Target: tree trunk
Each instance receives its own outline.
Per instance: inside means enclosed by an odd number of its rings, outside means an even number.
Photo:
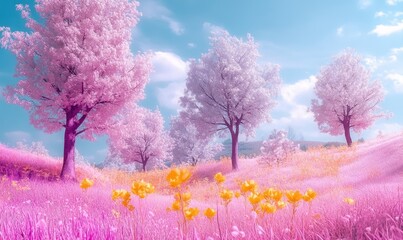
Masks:
[[[61,179],[66,180],[76,180],[75,167],[75,150],[76,130],[74,124],[74,118],[70,113],[66,113],[66,124],[64,138],[64,146],[63,165],[61,173]]]
[[[238,170],[238,142],[239,128],[237,125],[235,132],[231,130],[232,149],[231,157],[232,167],[233,170]]]
[[[144,157],[143,155],[141,156],[142,162],[142,171],[145,172],[146,172],[146,165],[149,159],[149,157]]]
[[[352,141],[350,133],[350,127],[346,124],[344,124],[344,131],[346,140],[348,147],[351,147],[352,143]]]

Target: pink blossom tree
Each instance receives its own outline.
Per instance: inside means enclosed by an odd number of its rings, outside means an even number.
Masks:
[[[210,37],[211,49],[198,60],[191,61],[186,84],[185,95],[181,99],[181,105],[187,118],[194,124],[199,131],[200,138],[217,133],[222,137],[229,132],[232,142],[232,152],[231,157],[233,170],[238,169],[238,141],[241,130],[247,135],[253,135],[255,129],[264,119],[269,120],[269,111],[275,104],[273,99],[277,95],[280,82],[278,65],[269,65],[262,67],[258,65],[259,48],[250,35],[245,41],[232,36],[227,31],[217,31]]]
[[[298,145],[293,142],[292,140],[288,139],[286,131],[281,131],[274,130],[266,141],[263,141],[261,148],[261,157],[260,162],[272,164],[274,162],[278,164],[282,161],[288,158],[289,156],[298,151]]]
[[[361,62],[361,57],[352,50],[346,50],[335,57],[332,63],[322,69],[317,77],[318,80],[315,86],[316,99],[312,99],[311,109],[314,114],[315,119],[321,131],[333,135],[339,135],[344,133],[347,144],[351,146],[352,142],[350,130],[357,132],[367,128],[377,119],[385,115],[382,113],[378,113],[378,105],[384,96],[382,87],[379,81],[370,81],[371,76],[370,72]]]
[[[191,123],[184,118],[182,113],[180,115],[172,119],[171,120],[170,136],[173,141],[173,147],[172,152],[173,158],[173,162],[180,164],[189,164],[195,166],[199,162],[213,159],[216,154],[222,150],[222,144],[215,143],[211,137],[205,138],[200,138],[196,127]]]
[[[29,6],[16,5],[25,21],[29,32],[12,32],[8,27],[1,27],[1,45],[15,54],[17,60],[16,75],[20,80],[15,87],[7,87],[6,96],[9,102],[18,104],[30,111],[32,125],[49,133],[64,129],[64,147],[63,164],[61,175],[62,179],[75,179],[75,170],[74,153],[76,137],[81,136],[90,140],[94,139],[94,134],[101,134],[108,127],[103,125],[114,114],[128,101],[134,101],[142,97],[144,87],[150,71],[150,61],[148,55],[133,55],[130,50],[131,35],[133,27],[137,24],[140,14],[137,10],[138,1],[124,0],[96,0],[36,0],[35,8],[41,18],[38,22],[31,17]]]
[[[163,118],[158,110],[154,112],[150,111],[150,110],[130,105],[124,109],[114,117],[112,126],[108,131],[109,138],[108,142],[110,147],[111,154],[116,156],[121,159],[124,163],[137,163],[141,165],[143,171],[146,171],[146,167],[151,163],[155,165],[161,164],[163,161],[171,159],[171,149],[172,143],[171,139],[166,131],[164,131],[163,122]]]

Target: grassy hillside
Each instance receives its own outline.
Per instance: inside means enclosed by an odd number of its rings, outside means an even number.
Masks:
[[[382,239],[403,239],[403,218],[401,190],[403,186],[403,134],[361,144],[351,148],[341,147],[328,149],[318,148],[299,153],[280,165],[271,166],[258,164],[257,158],[241,158],[239,171],[232,172],[229,159],[209,162],[188,169],[192,177],[178,189],[173,189],[165,179],[172,169],[158,170],[142,173],[130,173],[109,169],[101,170],[84,165],[77,166],[79,181],[86,177],[94,181],[94,185],[86,190],[80,188],[80,183],[65,183],[57,180],[61,161],[31,155],[0,146],[0,188],[2,192],[0,199],[0,239],[186,239]],[[143,199],[132,193],[127,204],[135,206],[133,212],[122,204],[122,199],[112,200],[112,191],[118,189],[131,191],[132,183],[141,179],[154,185],[156,191]],[[191,197],[187,211],[198,209],[199,213],[190,220],[181,211],[167,210],[175,200],[174,196],[179,190],[183,194],[188,191]],[[223,201],[223,190],[237,192],[246,180],[255,180],[257,188],[252,192],[243,192],[239,198],[233,196],[227,201]],[[291,190],[299,190],[303,194],[310,187],[318,194],[310,203],[300,199],[294,204],[286,194]],[[227,178],[221,186],[214,181],[214,175],[219,171]],[[208,208],[214,209],[217,214],[211,220],[202,214]],[[281,198],[264,197],[266,193],[274,190],[281,194]],[[264,212],[262,205],[273,207],[273,213]]]

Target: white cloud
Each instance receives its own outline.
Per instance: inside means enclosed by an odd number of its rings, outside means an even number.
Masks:
[[[157,98],[160,106],[162,106],[166,108],[174,110],[178,110],[180,106],[179,101],[180,97],[182,97],[184,93],[185,85],[185,81],[181,81],[179,82],[172,82],[165,87],[157,88],[156,92],[157,94]]]
[[[310,100],[314,96],[314,92],[313,90],[317,79],[315,76],[311,76],[307,79],[302,80],[295,82],[297,83],[289,84],[283,84],[282,88],[281,89],[281,94],[280,94],[283,101],[290,105],[296,105],[300,103],[309,104],[310,104]]]
[[[158,51],[154,53],[152,60],[153,67],[153,71],[150,77],[151,82],[165,82],[180,81],[184,81],[186,78],[188,67],[188,63],[182,60],[180,57],[173,53],[169,52],[162,52]]]
[[[158,19],[167,23],[169,27],[175,34],[179,35],[183,34],[185,29],[184,28],[181,23],[176,20],[171,16],[172,14],[170,10],[160,3],[156,1],[152,0],[147,0],[149,1],[143,1],[140,6],[140,10],[145,18],[156,19]]]
[[[27,132],[23,131],[12,131],[4,133],[5,137],[8,141],[12,143],[16,143],[18,141],[30,141],[31,137],[31,134]]]
[[[403,31],[403,21],[402,21],[389,25],[380,24],[375,26],[375,28],[369,33],[377,35],[378,37],[389,36],[389,35]]]
[[[213,24],[209,22],[205,22],[204,21],[203,26],[204,31],[208,32],[208,33],[220,31],[225,30],[224,28]]]
[[[311,99],[315,96],[314,91],[314,87],[317,80],[315,76],[310,76],[309,78],[301,80],[291,84],[283,84],[281,89],[279,102],[272,112],[272,122],[267,124],[263,124],[255,131],[258,133],[257,138],[260,140],[266,139],[272,129],[281,129],[286,130],[290,127],[293,128],[297,136],[303,136],[307,140],[324,140],[332,138],[330,135],[321,133],[319,131],[312,112],[307,111],[309,110]]]
[[[173,53],[169,52],[155,52],[152,61],[154,70],[150,78],[152,82],[160,83],[164,82],[166,86],[160,87],[162,86],[156,87],[156,93],[159,106],[167,108],[173,110],[179,109],[179,98],[183,96],[185,85],[185,81],[187,77],[188,65],[189,63],[183,60],[177,55]]]
[[[391,50],[392,54],[398,55],[399,54],[403,53],[403,47],[399,47],[401,48],[392,48]]]
[[[376,12],[374,16],[377,18],[386,16],[386,13],[382,11],[378,11],[380,12]]]
[[[385,77],[393,82],[394,90],[397,92],[403,92],[403,75],[396,73],[391,73],[389,74]]]
[[[403,2],[403,0],[386,0],[386,3],[391,6],[395,5],[400,2]]]
[[[196,45],[193,43],[191,42],[186,45],[190,48],[194,48]]]
[[[358,3],[359,7],[362,9],[368,8],[371,4],[372,6],[372,0],[359,0]]]
[[[372,72],[373,72],[379,68],[381,66],[385,64],[386,60],[382,58],[380,58],[373,56],[368,56],[364,58],[363,57],[363,62],[367,65]]]
[[[343,36],[344,32],[344,28],[341,26],[342,27],[337,28],[336,32],[338,36]]]

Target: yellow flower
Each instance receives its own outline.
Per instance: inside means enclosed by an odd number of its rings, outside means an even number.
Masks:
[[[303,200],[307,202],[309,202],[313,200],[316,196],[316,192],[313,189],[309,188],[308,189],[303,196]]]
[[[133,211],[135,209],[133,205],[129,204],[127,207],[127,208],[129,211]]]
[[[259,203],[262,199],[262,196],[258,193],[251,193],[249,197],[248,198],[249,202],[253,205],[255,205]]]
[[[240,191],[236,191],[235,193],[235,197],[238,198],[242,195],[241,194]]]
[[[225,189],[224,189],[220,192],[220,196],[227,205],[232,199],[234,195],[233,191]]]
[[[126,191],[122,189],[115,189],[117,190],[112,190],[112,200],[114,200],[114,201],[121,197],[123,195],[123,191]]]
[[[174,196],[174,197],[177,201],[181,201],[181,200],[186,204],[188,204],[189,203],[191,199],[191,195],[190,192],[186,192],[184,193],[176,193]]]
[[[283,201],[279,201],[277,202],[277,206],[279,209],[283,209],[286,205],[287,204]]]
[[[288,202],[292,203],[293,204],[294,204],[301,200],[303,195],[300,193],[301,192],[297,190],[293,191],[295,190],[290,190],[286,192],[286,196],[288,200]]]
[[[253,180],[247,180],[243,182],[242,181],[240,188],[241,192],[243,193],[250,192],[254,192],[256,191],[258,186],[257,187],[257,183]]]
[[[144,198],[149,194],[153,193],[155,189],[153,185],[144,181],[145,180],[139,180],[141,181],[136,181],[132,183],[132,187],[131,189],[132,193],[140,197],[140,198]]]
[[[93,186],[94,183],[93,180],[87,179],[89,178],[85,178],[81,181],[80,185],[80,188],[85,189],[87,189]]]
[[[221,172],[219,172],[215,174],[214,178],[217,184],[220,184],[224,182],[225,180],[225,176],[223,176]]]
[[[343,201],[350,205],[354,205],[355,204],[355,200],[351,198],[344,198],[344,200]]]
[[[268,203],[270,202],[264,202],[266,203],[262,203],[261,202],[260,207],[264,213],[273,213],[277,211],[275,210],[277,210],[275,205]]]
[[[168,181],[171,187],[175,188],[180,187],[182,183],[184,183],[189,179],[191,175],[189,171],[186,169],[181,169],[175,168],[171,170],[167,176],[166,180]]]
[[[172,203],[172,204],[171,208],[168,210],[179,211],[181,209],[181,205],[180,201],[176,200]]]
[[[188,208],[184,210],[184,214],[186,219],[189,220],[193,220],[195,216],[197,216],[199,212],[199,209],[197,208]]]
[[[216,211],[215,210],[211,208],[207,208],[204,212],[204,215],[211,220],[216,214]]]
[[[281,191],[273,188],[270,188],[266,189],[263,193],[263,195],[266,200],[270,200],[271,199],[275,201],[276,202],[280,201],[283,195]]]

